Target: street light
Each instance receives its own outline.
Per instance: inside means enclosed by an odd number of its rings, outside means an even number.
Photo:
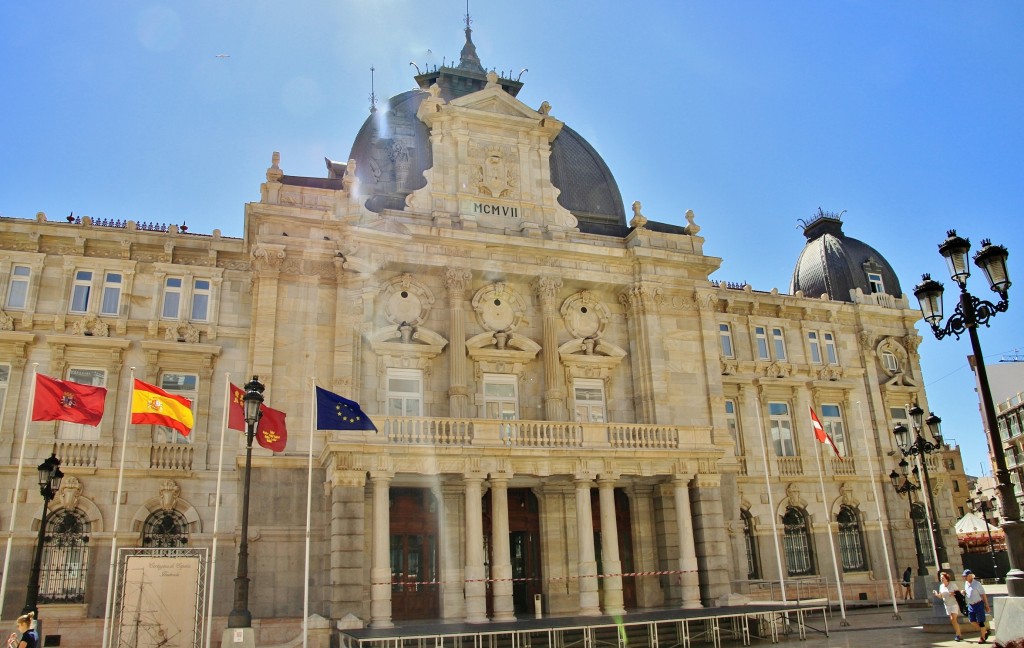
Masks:
[[[49,501],[53,500],[59,489],[61,481],[64,475],[60,469],[61,461],[51,452],[51,456],[37,467],[40,493],[43,498],[43,507],[38,536],[28,583],[26,599],[22,614],[32,612],[37,619],[39,617],[37,604],[38,600],[42,555],[44,545]]]
[[[889,477],[894,488],[899,495],[907,494],[910,507],[912,525],[914,518],[914,512],[913,491],[920,490],[918,469],[915,465],[912,471],[913,481],[908,473],[909,463],[902,458],[899,464],[900,473],[894,470],[890,473]],[[915,524],[913,533],[914,537],[919,576],[927,576],[927,570],[917,529]],[[903,480],[902,485],[900,481],[901,476]]]
[[[994,572],[994,578],[999,582],[999,572],[994,543],[988,519],[988,514],[996,509],[997,501],[995,497],[989,499],[985,499],[981,490],[979,488],[976,492],[976,499],[969,499],[969,504],[972,510],[980,511],[984,520],[989,542],[990,555],[992,560]]]
[[[969,240],[959,237],[954,230],[949,230],[945,241],[939,245],[939,253],[946,259],[951,278],[960,288],[959,304],[943,326],[942,283],[932,280],[929,274],[922,275],[922,281],[914,290],[924,317],[938,340],[952,334],[958,339],[966,331],[972,344],[990,447],[996,468],[997,493],[1002,516],[1001,527],[1005,533],[1010,570],[1006,577],[1008,595],[1015,597],[1024,596],[1024,572],[1020,568],[1024,563],[1024,531],[1020,519],[1020,508],[1013,490],[1000,437],[983,354],[977,332],[979,325],[987,326],[993,316],[1008,309],[1008,290],[1011,284],[1006,263],[1008,252],[1004,246],[994,245],[987,239],[982,240],[982,247],[974,256],[974,262],[985,274],[990,287],[1001,299],[996,303],[980,299],[967,292],[967,280],[970,274],[967,258],[970,247]]]
[[[253,376],[251,381],[244,385],[245,393],[243,400],[245,419],[247,427],[246,457],[243,482],[243,494],[240,544],[237,571],[235,580],[234,607],[228,617],[227,628],[251,628],[252,615],[248,608],[249,581],[247,568],[248,550],[248,520],[250,489],[252,446],[257,424],[262,415],[261,406],[264,399],[262,394],[265,388],[259,381],[257,376]]]
[[[916,402],[908,410],[913,426],[913,436],[907,427],[901,423],[894,426],[893,432],[900,450],[905,457],[920,457],[923,474],[923,480],[921,486],[925,492],[930,513],[928,521],[932,539],[938,559],[937,568],[940,572],[948,560],[936,519],[937,513],[930,485],[926,456],[942,449],[941,419],[933,413],[924,421],[924,412]],[[924,439],[922,423],[928,427],[934,441]]]

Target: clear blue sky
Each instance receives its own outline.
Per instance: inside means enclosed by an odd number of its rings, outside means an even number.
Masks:
[[[845,213],[845,233],[870,243],[891,261],[907,294],[926,271],[947,283],[947,313],[955,296],[936,248],[951,226],[978,245],[985,236],[1010,247],[1013,306],[981,334],[990,362],[1024,347],[1024,236],[1020,235],[1024,201],[1021,155],[1024,150],[1024,2],[756,1],[657,2],[475,1],[471,3],[475,43],[484,66],[501,71],[527,69],[519,98],[532,107],[549,100],[553,114],[584,135],[601,153],[619,182],[625,205],[640,199],[648,219],[684,224],[685,209],[694,209],[707,253],[725,259],[715,278],[787,292],[793,266],[804,241],[797,224],[820,207]],[[459,56],[465,4],[459,0],[295,0],[287,3],[185,0],[154,2],[6,2],[0,12],[0,117],[0,215],[29,218],[43,210],[52,220],[75,215],[185,224],[195,231],[241,236],[244,203],[255,200],[275,149],[287,174],[324,176],[324,156],[344,161],[367,111],[372,64],[379,100],[413,87],[411,62],[438,64]],[[925,382],[932,408],[943,418],[946,435],[960,444],[968,472],[978,474],[987,452],[964,341],[937,340],[920,324]],[[991,294],[978,274],[970,284],[979,297]]]

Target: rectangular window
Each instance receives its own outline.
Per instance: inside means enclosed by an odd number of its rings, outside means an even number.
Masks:
[[[821,364],[822,360],[821,348],[818,333],[815,331],[809,331],[807,334],[810,359],[811,363],[816,364]]]
[[[741,437],[739,427],[738,410],[735,400],[728,399],[725,401],[726,419],[727,427],[730,435],[734,443],[735,452],[736,456],[743,456]]]
[[[61,422],[58,437],[65,440],[95,441],[100,438],[100,428],[77,423]],[[82,384],[101,387],[105,387],[106,374],[105,370],[89,368],[72,367],[68,371],[66,380]]]
[[[758,360],[769,360],[769,353],[766,328],[762,326],[755,326],[755,340]]]
[[[194,374],[174,373],[162,373],[159,385],[165,391],[188,398],[192,403],[193,418],[195,418],[198,390],[198,376]],[[154,425],[153,430],[153,442],[157,444],[187,444],[191,443],[190,437],[182,435],[179,431],[168,427]]]
[[[122,275],[118,273],[109,272],[105,274],[105,278],[101,301],[100,314],[104,315],[117,316],[119,313],[121,292],[122,288]]]
[[[578,379],[574,383],[575,418],[577,422],[602,423],[606,421],[606,407],[603,381]]]
[[[507,374],[485,374],[483,387],[485,418],[491,419],[510,420],[518,419],[518,397],[516,376]]]
[[[27,299],[31,270],[29,266],[23,265],[14,265],[12,270],[6,302],[7,308],[14,310],[25,310],[27,303]]]
[[[825,430],[833,440],[839,450],[840,455],[845,457],[850,454],[845,433],[845,428],[839,405],[831,404],[822,404],[821,409],[822,416],[821,421]]]
[[[71,299],[69,310],[70,313],[86,313],[88,309],[90,295],[92,284],[92,271],[76,271],[72,288]]]
[[[182,295],[182,279],[177,277],[168,277],[165,281],[162,310],[160,315],[164,319],[179,319],[180,307]]]
[[[833,333],[825,332],[823,335],[825,346],[826,357],[828,364],[833,365],[839,364],[837,352]]]
[[[777,456],[797,456],[792,431],[792,423],[789,412],[788,404],[777,402],[769,403],[770,426],[772,441]]]
[[[733,345],[730,326],[724,323],[719,325],[720,331],[720,336],[721,350],[723,357],[730,358],[734,357]]]
[[[867,275],[871,291],[874,294],[884,293],[884,287],[881,274],[880,273],[868,272]]]
[[[388,389],[388,416],[422,416],[423,388],[422,370],[389,369],[387,381]]]
[[[772,334],[773,346],[775,354],[775,359],[779,361],[785,361],[787,357],[783,329],[776,327],[772,329]]]
[[[208,320],[208,315],[211,290],[210,291],[211,281],[204,279],[198,279],[194,281],[192,299],[191,320],[203,322]]]

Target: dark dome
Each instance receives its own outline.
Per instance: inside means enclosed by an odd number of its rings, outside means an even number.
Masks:
[[[881,280],[881,291],[896,298],[903,296],[897,276],[886,259],[872,247],[859,240],[845,236],[842,230],[842,223],[838,216],[819,211],[819,216],[805,225],[804,232],[807,242],[799,256],[794,271],[791,284],[791,293],[802,291],[805,296],[816,298],[826,293],[831,300],[852,302],[851,290],[858,288],[866,294],[879,292],[877,278]]]

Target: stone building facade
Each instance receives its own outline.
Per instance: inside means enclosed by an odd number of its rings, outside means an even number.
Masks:
[[[887,485],[896,450],[891,431],[914,400],[927,409],[918,355],[917,310],[910,307],[889,264],[875,249],[844,235],[839,217],[822,212],[804,227],[808,243],[795,268],[792,295],[712,281],[721,259],[706,254],[695,214],[687,212],[685,227],[648,220],[635,202],[629,221],[613,177],[596,151],[545,104],[530,108],[515,97],[522,84],[483,70],[468,31],[460,64],[419,74],[419,89],[393,98],[366,121],[345,164],[327,159],[326,178],[288,176],[275,152],[258,201],[247,205],[242,239],[125,222],[3,218],[0,239],[0,369],[3,373],[0,524],[18,501],[5,617],[19,610],[41,511],[31,478],[15,492],[16,464],[24,430],[30,466],[55,451],[68,477],[52,509],[88,538],[71,595],[46,587],[56,576],[44,572],[44,618],[102,625],[111,546],[143,546],[171,533],[187,546],[213,546],[218,466],[225,471],[212,598],[215,629],[231,610],[245,437],[230,430],[221,446],[227,387],[260,376],[268,404],[287,413],[289,440],[284,453],[254,449],[250,543],[251,613],[267,634],[273,622],[297,630],[303,612],[307,453],[313,458],[311,612],[331,621],[379,626],[423,618],[484,622],[533,614],[537,596],[545,614],[592,615],[666,606],[697,607],[767,595],[766,581],[834,582],[833,542],[846,597],[887,598],[891,571],[915,561],[913,509]],[[109,388],[101,426],[27,422],[32,371]],[[187,439],[160,427],[131,425],[123,442],[131,375],[193,398],[196,426]],[[314,383],[359,402],[379,431],[312,431]],[[929,457],[937,517],[946,547],[955,547],[951,474],[939,457]],[[813,408],[835,440],[843,459],[815,440],[808,411]],[[126,444],[119,520],[114,519],[122,444]]]

